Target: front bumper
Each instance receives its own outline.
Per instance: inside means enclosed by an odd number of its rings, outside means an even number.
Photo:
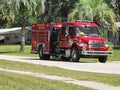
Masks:
[[[82,55],[86,55],[99,56],[105,56],[112,55],[114,53],[111,51],[89,51],[85,50],[81,52]]]

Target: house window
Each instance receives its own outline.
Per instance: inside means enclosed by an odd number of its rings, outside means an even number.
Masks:
[[[8,41],[10,40],[10,37],[8,37],[4,38]]]
[[[16,35],[15,34],[14,39],[18,39],[19,37],[20,36]]]
[[[70,36],[74,35],[74,27],[69,27],[69,35],[72,35]]]

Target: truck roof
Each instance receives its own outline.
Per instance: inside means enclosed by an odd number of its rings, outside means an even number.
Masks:
[[[63,21],[62,26],[72,25],[71,26],[73,25],[74,26],[91,26],[95,27],[99,26],[95,23],[90,21],[71,21],[69,22],[64,22]]]
[[[36,23],[32,25],[32,30],[49,30],[51,27],[52,24],[54,27],[62,27],[62,24],[58,22],[50,23],[51,22],[47,22],[43,23]]]

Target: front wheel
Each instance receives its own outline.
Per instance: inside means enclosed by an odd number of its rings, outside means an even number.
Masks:
[[[72,48],[70,57],[70,61],[75,62],[79,62],[80,56],[79,57],[79,53],[77,49],[78,48],[73,47],[75,48]]]
[[[106,63],[107,59],[107,56],[102,56],[98,58],[99,62],[102,63]]]
[[[39,53],[39,58],[45,60],[50,59],[50,54],[43,54],[43,48],[44,47],[40,46],[38,51]]]

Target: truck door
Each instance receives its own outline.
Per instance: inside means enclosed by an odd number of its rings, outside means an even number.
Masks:
[[[64,27],[66,26],[62,27],[62,29],[60,35],[60,47],[63,48],[71,48],[71,46],[73,43],[74,31],[75,33],[74,28],[75,27],[71,26]]]

